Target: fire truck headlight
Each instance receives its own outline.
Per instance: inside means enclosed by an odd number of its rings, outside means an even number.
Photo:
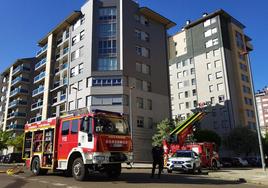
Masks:
[[[99,161],[105,161],[105,156],[94,156],[94,160]]]

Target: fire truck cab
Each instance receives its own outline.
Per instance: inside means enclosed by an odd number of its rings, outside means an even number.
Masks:
[[[66,175],[71,175],[77,180],[84,180],[90,172],[98,171],[99,172],[105,173],[110,177],[118,177],[121,173],[121,163],[131,163],[133,159],[132,144],[129,127],[121,114],[112,112],[96,110],[93,112],[81,115],[72,115],[60,118],[53,118],[38,122],[25,125],[25,132],[23,152],[23,157],[26,161],[26,166],[31,170],[34,175],[46,174],[48,170],[60,170],[66,173]]]

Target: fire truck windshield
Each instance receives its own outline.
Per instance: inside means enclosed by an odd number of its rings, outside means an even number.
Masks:
[[[124,119],[116,117],[104,116],[98,116],[94,118],[95,126],[95,132],[97,133],[114,134],[126,135],[129,134],[129,130],[128,126],[124,120]]]

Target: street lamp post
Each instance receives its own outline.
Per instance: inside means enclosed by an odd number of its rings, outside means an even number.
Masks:
[[[250,58],[248,52],[245,52],[242,54],[246,55],[248,63],[249,70],[250,76],[251,77],[250,80],[252,86],[251,89],[252,87],[253,102],[255,113],[256,121],[256,125],[258,137],[259,146],[261,158],[262,165],[263,171],[266,171],[266,169],[264,155],[262,144],[261,135],[259,120],[258,111],[256,103],[255,92],[253,81],[252,71],[251,67]]]
[[[132,90],[136,87],[132,86],[129,88],[129,118],[131,133],[131,137],[133,143],[133,122],[132,107]]]
[[[78,109],[78,105],[77,96],[78,88],[76,87],[72,87],[72,89],[76,90],[75,97],[75,109],[77,110]]]

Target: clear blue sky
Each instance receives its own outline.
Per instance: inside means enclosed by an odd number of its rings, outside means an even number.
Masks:
[[[55,26],[59,23],[74,10],[79,10],[85,0],[9,0],[4,0],[1,2],[0,11],[1,24],[0,31],[0,73],[18,58],[34,56],[38,48],[36,42],[45,35]],[[186,20],[194,20],[201,17],[203,12],[209,13],[221,8],[228,12],[240,21],[247,27],[245,31],[253,40],[254,50],[251,54],[251,58],[253,70],[255,86],[256,90],[261,89],[268,84],[268,69],[267,54],[267,49],[268,39],[267,35],[268,27],[268,1],[264,0],[257,0],[253,1],[249,0],[137,0],[141,5],[149,7],[177,23],[177,26],[169,31],[171,34],[179,30],[184,25]]]

